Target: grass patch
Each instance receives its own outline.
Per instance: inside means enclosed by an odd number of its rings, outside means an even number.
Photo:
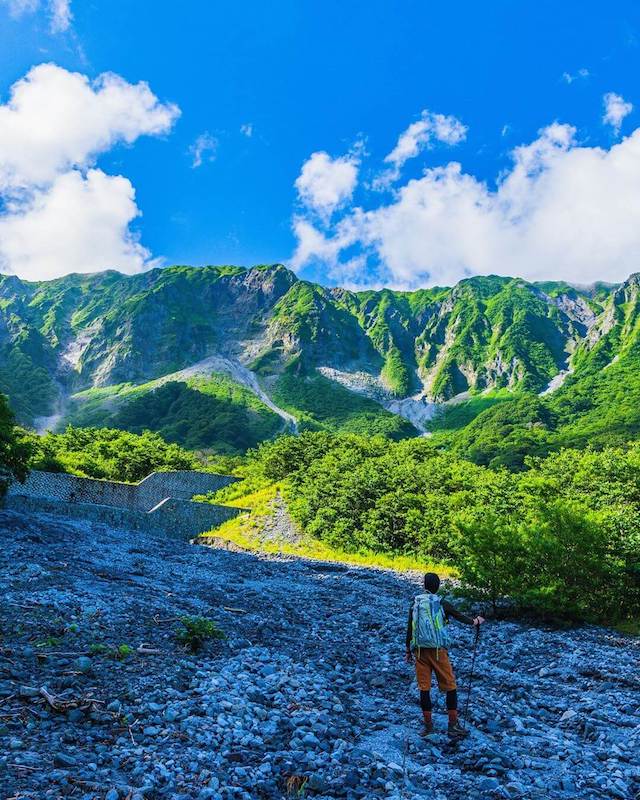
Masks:
[[[278,554],[329,562],[394,570],[400,572],[415,572],[435,571],[442,577],[455,577],[455,570],[444,564],[431,563],[410,555],[395,555],[366,550],[351,552],[330,546],[320,540],[302,533],[298,542],[265,539],[262,535],[265,521],[272,513],[272,505],[283,486],[277,482],[250,493],[218,502],[224,505],[237,505],[249,509],[249,512],[227,521],[217,528],[198,537],[201,544],[206,544],[208,539],[224,540],[245,550],[270,554]]]
[[[428,427],[431,432],[450,431],[456,431],[465,427],[484,411],[509,399],[513,399],[513,393],[507,390],[471,396],[467,401],[445,405],[439,413],[429,422]]]

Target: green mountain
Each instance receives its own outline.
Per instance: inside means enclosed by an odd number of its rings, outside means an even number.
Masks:
[[[95,275],[74,275],[48,282],[24,282],[13,276],[0,276],[0,386],[22,422],[40,428],[73,423],[119,427],[135,431],[150,428],[191,448],[239,452],[286,429],[344,430],[381,433],[397,440],[430,428],[470,449],[480,447],[477,458],[489,462],[496,456],[484,453],[483,436],[511,415],[514,428],[545,439],[544,448],[601,431],[604,415],[623,438],[635,435],[632,385],[635,379],[638,342],[638,276],[619,286],[574,287],[562,282],[528,283],[524,280],[493,276],[465,279],[452,288],[434,288],[409,292],[332,290],[301,280],[280,264],[246,269],[235,267],[170,267],[128,277],[111,271]]]

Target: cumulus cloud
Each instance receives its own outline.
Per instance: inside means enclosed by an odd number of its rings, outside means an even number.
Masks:
[[[293,226],[299,242],[293,261],[299,269],[312,263],[325,269],[328,280],[336,282],[353,281],[351,266],[355,253],[367,256],[367,269],[362,271],[359,282],[409,288],[430,285],[450,285],[465,277],[477,274],[518,275],[530,280],[558,278],[586,284],[598,280],[623,280],[640,265],[640,129],[610,149],[580,146],[573,126],[555,123],[542,130],[534,141],[513,150],[511,168],[499,177],[495,189],[467,172],[455,161],[429,170],[398,188],[390,202],[368,209],[350,207],[329,224],[312,230],[298,216]]]
[[[11,88],[8,102],[0,107],[0,199],[4,208],[0,218],[0,269],[31,279],[47,278],[73,271],[90,272],[110,267],[129,272],[144,269],[150,255],[129,230],[129,224],[138,214],[133,187],[126,178],[109,176],[95,168],[96,157],[119,143],[132,144],[141,134],[157,135],[168,131],[180,112],[176,106],[159,102],[146,83],[130,84],[115,74],[105,73],[92,82],[84,75],[69,72],[53,64],[44,64],[34,68]]]
[[[373,188],[384,189],[399,178],[401,169],[406,162],[420,154],[426,148],[432,146],[434,140],[451,146],[458,144],[465,139],[467,130],[466,126],[454,116],[435,114],[427,110],[423,110],[419,120],[413,123],[400,135],[394,148],[384,159],[385,163],[391,166],[373,182]]]
[[[609,92],[603,96],[603,102],[605,111],[603,117],[603,122],[612,126],[616,134],[619,133],[623,120],[632,112],[633,106],[630,102],[626,102],[622,96],[613,92]]]
[[[326,152],[322,151],[313,153],[303,165],[301,172],[295,183],[300,201],[311,210],[322,217],[327,218],[339,207],[351,199],[357,183],[358,175],[359,156],[357,152],[353,152],[345,156],[333,158]]]
[[[34,192],[28,202],[19,204],[0,217],[0,269],[4,268],[22,277],[41,280],[51,279],[72,272],[91,272],[114,268],[127,273],[136,273],[148,265],[151,253],[140,244],[128,226],[139,214],[135,199],[135,192],[129,180],[121,176],[110,176],[97,169],[91,169],[85,176],[75,169],[61,175],[46,189]]]
[[[46,0],[43,2],[40,0],[0,0],[0,4],[7,6],[11,15],[15,17],[19,17],[28,13],[33,13],[43,6],[47,9],[50,20],[50,29],[52,33],[61,33],[66,31],[70,28],[73,17],[71,9],[71,0]]]
[[[113,73],[102,74],[92,82],[82,74],[70,72],[53,64],[42,64],[31,69],[25,77],[12,86],[8,103],[0,106],[0,190],[49,182],[66,169],[90,165],[97,155],[110,149],[118,142],[131,143],[144,134],[160,134],[169,130],[179,113],[176,106],[159,102],[146,83],[131,84]]]
[[[210,134],[206,132],[199,135],[194,142],[189,148],[189,153],[192,158],[192,168],[197,168],[206,162],[213,162],[216,157],[219,140]]]

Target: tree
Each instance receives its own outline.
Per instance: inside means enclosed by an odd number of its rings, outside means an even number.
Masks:
[[[491,512],[484,513],[480,510],[475,509],[467,514],[461,514],[457,520],[457,533],[453,549],[455,563],[459,570],[461,582],[467,589],[491,602],[495,614],[499,599],[508,597],[515,598],[520,597],[527,584],[526,577],[530,567],[529,558],[520,526]]]
[[[4,395],[0,395],[0,495],[4,494],[10,479],[16,479],[23,482],[28,474],[28,462],[32,452],[31,445],[21,429],[16,426],[13,414]]]

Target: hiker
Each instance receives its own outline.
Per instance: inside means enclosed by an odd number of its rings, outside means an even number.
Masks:
[[[409,612],[406,640],[406,662],[411,663],[415,660],[416,676],[420,694],[420,701],[426,733],[431,733],[433,729],[432,717],[431,682],[431,673],[435,672],[439,690],[446,692],[446,704],[448,715],[448,733],[451,738],[460,738],[467,735],[468,731],[460,725],[458,718],[456,681],[448,655],[449,639],[447,628],[449,616],[464,624],[478,626],[486,620],[480,616],[472,618],[463,614],[447,601],[442,599],[437,595],[440,585],[440,577],[434,573],[427,573],[424,577],[425,593],[416,596]]]

